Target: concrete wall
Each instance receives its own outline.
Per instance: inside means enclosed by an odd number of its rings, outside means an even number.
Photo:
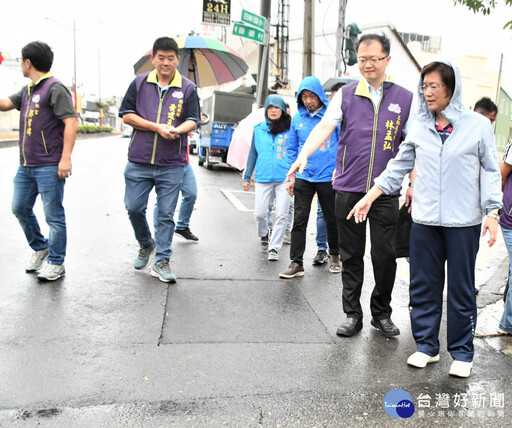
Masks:
[[[486,57],[471,55],[441,57],[435,54],[413,50],[412,52],[422,67],[432,61],[439,59],[447,59],[456,64],[460,71],[462,80],[462,101],[465,106],[472,109],[476,101],[485,96],[490,98],[496,103],[498,76],[498,70],[488,70]]]

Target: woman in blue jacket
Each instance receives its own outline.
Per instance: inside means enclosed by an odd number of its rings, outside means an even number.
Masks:
[[[411,327],[418,350],[406,360],[409,365],[420,368],[440,359],[439,331],[442,316],[444,283],[447,276],[447,348],[453,360],[449,374],[458,377],[470,377],[474,354],[473,338],[476,326],[477,310],[475,294],[475,264],[481,235],[489,232],[489,247],[495,243],[501,206],[500,175],[494,136],[489,119],[464,107],[462,103],[461,78],[457,67],[448,62],[435,61],[423,67],[419,87],[419,110],[396,157],[388,163],[386,170],[375,180],[375,186],[355,206],[348,217],[354,216],[356,222],[364,221],[373,201],[382,193],[388,194],[400,187],[403,177],[415,167],[414,194],[411,213],[413,220],[410,237],[410,307]],[[482,217],[487,216],[482,230]]]
[[[255,213],[258,235],[261,239],[261,251],[268,251],[268,260],[275,261],[279,259],[278,253],[282,246],[285,233],[289,207],[291,201],[291,197],[286,190],[285,181],[289,165],[286,146],[292,117],[286,112],[286,104],[281,96],[272,94],[267,97],[265,104],[265,121],[255,126],[251,146],[243,179],[243,188],[246,192],[250,189],[251,177],[254,171],[255,191]],[[273,191],[276,196],[276,218],[269,244],[267,214],[268,204]]]

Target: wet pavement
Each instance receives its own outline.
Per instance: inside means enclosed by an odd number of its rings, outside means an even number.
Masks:
[[[340,276],[329,273],[328,266],[311,266],[316,250],[314,239],[314,212],[310,224],[303,279],[283,280],[277,274],[288,266],[288,246],[284,246],[278,262],[269,262],[260,250],[253,215],[253,194],[242,192],[240,172],[220,167],[212,171],[197,166],[197,157],[192,156],[200,191],[190,228],[200,238],[196,244],[175,235],[171,266],[179,281],[168,285],[149,275],[151,265],[139,272],[132,265],[138,249],[123,203],[127,140],[114,136],[78,141],[74,153],[74,172],[66,186],[65,204],[68,222],[67,277],[54,283],[39,283],[34,275],[23,272],[31,251],[11,210],[12,180],[18,164],[18,148],[0,148],[0,235],[2,239],[0,297],[0,427],[99,427],[103,426],[242,427],[390,427],[406,425],[417,427],[512,427],[512,347],[512,337],[476,337],[476,354],[471,378],[459,379],[448,376],[451,359],[446,350],[445,316],[441,332],[441,361],[422,370],[407,367],[406,359],[415,349],[408,316],[408,264],[401,258],[393,298],[393,319],[402,332],[396,339],[387,339],[370,326],[369,299],[373,281],[370,258],[366,257],[366,273],[362,299],[365,316],[363,330],[354,338],[340,338],[334,333],[342,320]],[[501,236],[496,246],[488,250],[483,238],[477,265],[479,317],[477,335],[495,334],[503,304],[500,299],[507,275],[507,255]],[[385,394],[398,387],[409,393],[416,410],[410,419],[392,418],[383,408]],[[42,220],[40,201],[35,210]]]

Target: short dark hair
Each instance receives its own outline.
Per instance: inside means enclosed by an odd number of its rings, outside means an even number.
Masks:
[[[421,81],[423,82],[425,75],[430,73],[435,72],[439,73],[443,84],[448,88],[450,97],[452,96],[455,90],[455,73],[452,67],[444,63],[435,61],[424,66],[421,72]]]
[[[53,63],[54,55],[49,45],[43,42],[37,41],[30,43],[23,47],[21,52],[23,60],[29,60],[36,70],[46,73],[49,72]]]
[[[332,92],[336,92],[346,83],[342,82],[337,82],[330,88],[331,94]]]
[[[153,56],[156,55],[156,54],[158,50],[163,51],[171,51],[175,52],[177,57],[179,54],[179,48],[177,43],[173,38],[165,37],[161,37],[157,39],[156,39],[153,45]]]
[[[498,108],[494,102],[488,97],[483,97],[475,103],[474,110],[475,111],[482,111],[486,113],[494,113],[492,112],[498,113]]]
[[[370,44],[371,41],[378,41],[382,46],[382,51],[387,57],[390,53],[390,39],[386,35],[382,34],[368,33],[370,34],[365,34],[360,37],[356,42],[354,47],[356,52],[357,53],[361,43]]]

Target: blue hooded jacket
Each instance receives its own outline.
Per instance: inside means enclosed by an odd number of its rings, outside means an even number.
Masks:
[[[282,132],[275,135],[270,134],[270,129],[271,121],[267,114],[268,108],[272,106],[280,108],[286,114],[286,105],[283,98],[278,95],[272,94],[267,97],[265,104],[265,121],[255,125],[252,141],[243,180],[245,182],[249,182],[253,171],[255,170],[254,182],[260,182],[264,183],[273,182],[284,182],[290,165],[289,159],[287,155],[287,144],[289,131]]]
[[[483,116],[464,107],[462,100],[462,80],[458,68],[449,61],[439,61],[453,68],[455,76],[455,89],[447,106],[441,113],[453,125],[453,131],[444,143],[435,128],[435,113],[431,111],[420,88],[423,84],[421,77],[418,86],[419,107],[405,140],[400,146],[399,152],[394,159],[390,160],[384,172],[375,180],[375,184],[387,195],[400,188],[403,177],[415,167],[416,175],[412,205],[412,218],[415,223],[431,226],[454,227],[467,227],[481,224],[483,215],[502,206],[501,179],[493,130],[488,119]]]
[[[308,76],[302,80],[297,96],[298,111],[294,116],[292,120],[287,147],[290,163],[294,162],[313,128],[320,122],[323,117],[328,105],[328,101],[319,79],[313,76]],[[295,178],[306,180],[312,182],[332,182],[332,174],[336,167],[337,148],[339,136],[339,126],[309,158],[307,165],[302,174],[297,173]],[[315,93],[323,104],[320,109],[312,116],[303,103],[301,97],[301,93],[305,90]]]

